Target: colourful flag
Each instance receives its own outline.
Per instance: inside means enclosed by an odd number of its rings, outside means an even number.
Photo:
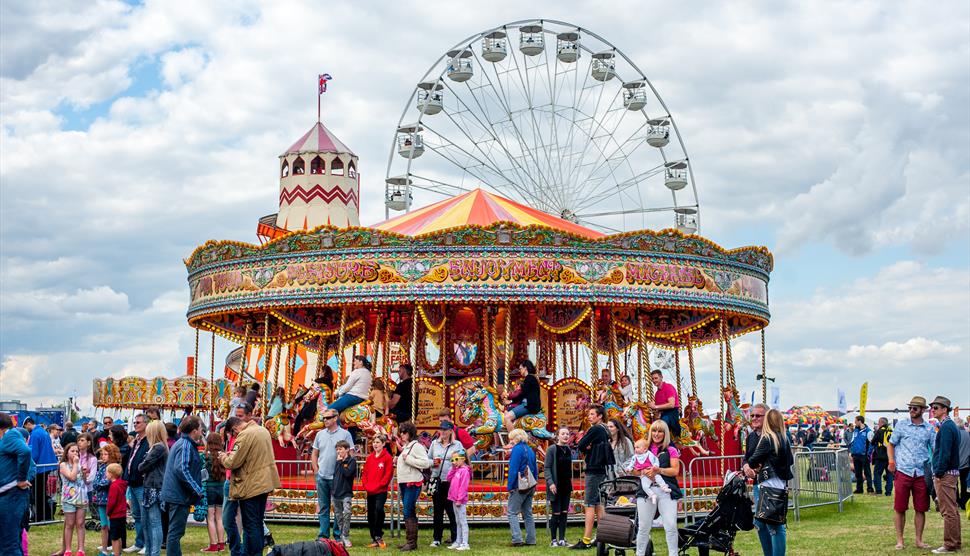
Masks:
[[[845,391],[841,389],[837,389],[838,409],[841,414],[844,415],[847,413],[847,404]]]
[[[321,94],[327,91],[327,82],[333,78],[330,75],[326,73],[318,75],[318,85],[319,87],[318,94]]]
[[[863,417],[865,416],[868,388],[868,382],[864,382],[860,390],[860,398],[859,415]]]

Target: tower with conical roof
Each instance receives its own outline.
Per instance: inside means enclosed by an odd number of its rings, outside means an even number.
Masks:
[[[359,181],[357,156],[337,138],[318,120],[315,125],[280,156],[280,187],[279,210],[274,227],[288,231],[307,230],[322,225],[345,227],[359,225]]]

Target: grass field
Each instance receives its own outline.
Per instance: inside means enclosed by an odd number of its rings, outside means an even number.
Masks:
[[[788,531],[788,555],[824,555],[929,554],[928,550],[916,549],[913,541],[912,512],[908,514],[906,550],[896,552],[892,520],[891,499],[881,496],[858,496],[846,504],[844,513],[838,513],[835,507],[825,507],[802,510],[802,521],[790,523]],[[510,549],[508,527],[492,526],[473,526],[470,533],[471,546],[474,554],[506,555],[512,552],[533,556],[552,554],[570,554],[568,550],[561,548],[553,549],[548,547],[548,534],[543,527],[538,532],[538,546]],[[61,525],[35,526],[31,531],[31,555],[47,556],[60,548]],[[311,539],[316,532],[316,526],[270,524],[278,544]],[[209,541],[204,527],[190,527],[183,541],[183,552],[197,554]],[[927,515],[927,524],[924,540],[934,548],[942,544],[942,523],[939,514],[931,513]],[[761,554],[756,535],[754,531],[739,533],[735,547],[742,555]],[[365,554],[372,551],[362,547],[369,541],[366,528],[362,526],[353,530],[351,554]],[[427,546],[431,539],[430,529],[423,526],[419,537],[421,554],[452,553],[444,549],[432,549]],[[654,530],[652,534],[657,553],[666,554],[663,530]],[[101,536],[88,532],[86,553],[90,556],[96,556],[96,547]],[[568,539],[575,541],[581,534],[579,527],[570,527]],[[404,540],[388,538],[388,546],[395,546]],[[970,521],[963,521],[965,537],[970,530]],[[132,531],[128,540],[133,540]],[[389,548],[387,552],[398,552]]]

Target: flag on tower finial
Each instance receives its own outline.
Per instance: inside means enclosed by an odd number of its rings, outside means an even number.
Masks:
[[[333,78],[330,75],[326,73],[318,75],[318,85],[319,87],[318,94],[321,94],[327,91],[327,82]]]

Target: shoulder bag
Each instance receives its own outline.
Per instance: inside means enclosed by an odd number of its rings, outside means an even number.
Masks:
[[[451,445],[449,443],[449,446],[445,448],[445,453],[437,475],[433,477],[429,476],[426,485],[426,491],[429,496],[434,496],[439,488],[443,471],[445,460],[447,459]]]
[[[754,518],[765,523],[775,525],[781,525],[786,523],[788,507],[788,488],[763,487],[763,483],[769,479],[777,476],[770,462],[766,462],[759,474],[759,496]]]
[[[524,493],[529,491],[536,487],[537,481],[531,470],[528,458],[526,458],[524,462],[524,470],[520,470],[517,475],[517,487],[518,491]]]

